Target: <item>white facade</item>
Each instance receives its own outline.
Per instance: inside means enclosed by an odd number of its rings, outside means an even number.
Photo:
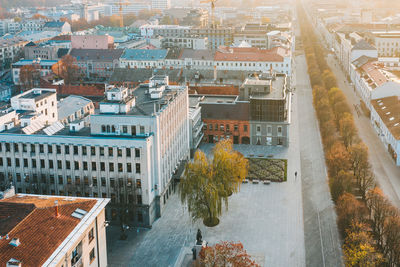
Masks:
[[[392,31],[394,32],[380,32],[382,33],[377,32],[373,33],[375,36],[375,44],[378,50],[378,53],[379,57],[399,57],[400,55],[400,32],[396,32]]]
[[[162,10],[169,9],[171,6],[171,0],[152,0],[151,2],[151,6],[153,10]]]

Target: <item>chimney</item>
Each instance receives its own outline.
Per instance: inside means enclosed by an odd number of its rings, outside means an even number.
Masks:
[[[56,199],[55,204],[55,217],[59,217],[58,202]]]

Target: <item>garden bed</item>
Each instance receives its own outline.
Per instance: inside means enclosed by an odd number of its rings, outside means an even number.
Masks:
[[[287,181],[287,159],[268,159],[252,158],[248,158],[249,164],[249,169],[247,179],[252,181],[253,179],[261,181],[269,180],[273,182],[280,182]]]

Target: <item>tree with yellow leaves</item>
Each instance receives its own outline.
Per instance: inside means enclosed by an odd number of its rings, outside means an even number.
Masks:
[[[197,151],[192,162],[189,162],[186,166],[184,174],[180,184],[180,194],[182,203],[186,203],[190,214],[193,220],[202,219],[205,225],[210,226],[216,226],[219,222],[218,216],[222,213],[222,202],[224,202],[226,208],[228,208],[228,197],[233,193],[239,191],[239,186],[247,175],[248,169],[248,162],[241,154],[233,150],[232,144],[230,140],[225,140],[218,143],[213,151],[213,158],[209,160],[202,151]]]

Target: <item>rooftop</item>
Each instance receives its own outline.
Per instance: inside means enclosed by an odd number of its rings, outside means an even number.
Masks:
[[[385,76],[377,65],[372,62],[367,62],[367,63],[361,66],[361,70],[367,75],[363,77],[369,85],[373,89],[382,85],[388,81],[390,80]]]
[[[163,59],[167,56],[168,50],[164,49],[126,49],[122,56],[121,57],[122,59],[131,60],[143,61],[152,60],[159,60]]]
[[[12,64],[14,66],[22,66],[35,64],[39,64],[41,66],[52,66],[58,62],[57,60],[32,60],[24,59]]]
[[[13,258],[23,263],[24,266],[41,266],[46,262],[83,219],[72,216],[75,210],[79,208],[89,213],[102,199],[76,198],[69,197],[49,196],[29,195],[19,194],[10,198],[0,200],[0,219],[2,222],[0,225],[0,233],[3,237],[0,241],[0,266],[6,266],[8,260]],[[19,239],[20,244],[16,247],[9,244],[13,238]],[[59,216],[55,216],[55,201],[58,201]],[[8,235],[8,240],[4,235]]]
[[[184,59],[185,58],[190,58],[200,60],[213,60],[214,58],[214,54],[212,51],[208,50],[198,50],[188,49],[184,49],[184,50],[180,58]]]
[[[268,50],[261,49],[254,47],[246,48],[248,47],[235,47],[231,48],[225,47],[220,49],[215,53],[214,60],[217,61],[260,61],[264,62],[266,61],[279,62],[283,62],[285,56],[288,56],[288,52],[285,48],[278,47]]]
[[[121,49],[72,49],[70,53],[70,55],[78,59],[76,60],[79,61],[92,60],[101,61],[110,61],[117,60],[120,58],[124,51]]]
[[[400,140],[400,101],[399,96],[392,96],[379,99],[371,100],[371,103],[383,122],[396,140]]]
[[[61,119],[65,118],[69,116],[79,110],[80,110],[89,104],[93,102],[92,101],[84,97],[75,95],[71,95],[58,102],[58,118]]]

